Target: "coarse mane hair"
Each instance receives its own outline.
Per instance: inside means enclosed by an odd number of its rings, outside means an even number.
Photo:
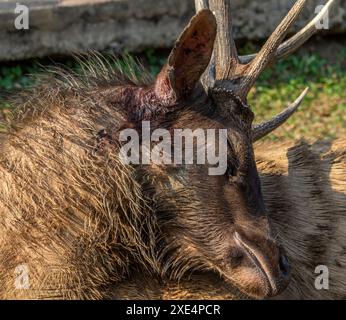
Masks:
[[[0,103],[5,104],[11,107],[10,114],[7,118],[7,123],[2,123],[4,127],[11,128],[16,128],[46,111],[52,105],[46,102],[55,101],[62,103],[71,97],[90,102],[92,97],[97,91],[110,89],[119,86],[137,86],[146,87],[153,84],[154,78],[139,60],[134,58],[128,54],[117,57],[110,54],[104,54],[94,51],[89,51],[86,55],[74,54],[73,58],[77,66],[76,68],[68,67],[57,63],[49,66],[41,66],[41,72],[30,76],[33,85],[24,89],[16,90],[0,90]]]
[[[41,298],[47,296],[61,298],[103,298],[104,288],[122,279],[129,271],[132,259],[136,261],[136,266],[143,266],[151,271],[157,269],[155,254],[152,249],[157,232],[155,218],[137,181],[135,170],[121,162],[116,141],[111,148],[100,148],[99,133],[121,125],[122,118],[115,108],[110,108],[98,92],[116,85],[147,85],[151,82],[148,72],[128,57],[113,64],[98,54],[92,53],[85,59],[79,59],[82,71],[78,74],[58,68],[50,69],[49,75],[38,76],[36,87],[24,91],[14,99],[6,99],[13,108],[12,118],[7,125],[7,132],[1,142],[0,169],[0,179],[4,187],[0,191],[0,245],[1,251],[0,268],[5,276],[0,279],[0,298],[18,297],[18,291],[13,290],[14,272],[17,266],[36,261],[37,270],[30,270],[32,291],[38,290]],[[57,253],[53,258],[49,252]],[[31,178],[26,178],[31,171]],[[30,246],[24,245],[29,240]]]

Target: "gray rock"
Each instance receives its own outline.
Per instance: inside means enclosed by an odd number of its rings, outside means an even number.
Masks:
[[[44,56],[54,54],[68,54],[93,49],[100,50],[111,49],[117,51],[127,50],[132,51],[139,51],[146,48],[169,48],[194,12],[194,0],[39,0],[5,1],[1,0],[0,5],[0,60],[4,61]],[[236,38],[254,40],[266,38],[273,30],[294,2],[294,0],[233,0],[235,32]],[[346,1],[341,0],[331,15],[331,32],[342,33],[346,31]],[[29,20],[30,30],[16,30],[14,24],[15,16],[14,9],[17,2],[27,5],[30,10]],[[301,18],[296,24],[296,29],[303,26],[306,21],[313,16],[316,5],[321,4],[320,0],[313,0],[303,13]]]

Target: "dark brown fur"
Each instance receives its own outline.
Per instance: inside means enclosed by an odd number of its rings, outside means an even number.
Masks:
[[[343,138],[333,141],[309,143],[303,141],[295,143],[269,142],[258,143],[255,149],[257,164],[261,179],[264,197],[274,224],[278,231],[280,239],[287,249],[287,253],[293,267],[291,283],[285,292],[277,298],[282,299],[346,299],[346,278],[345,274],[346,260],[346,252],[345,248],[346,238],[346,142]],[[216,274],[210,273],[194,273],[189,277],[185,277],[178,282],[162,278],[148,281],[145,276],[134,274],[126,281],[114,288],[114,299],[121,299],[248,299],[249,297],[230,283],[226,282]],[[329,290],[316,290],[315,285],[315,279],[319,274],[314,272],[317,265],[326,265],[329,270]]]
[[[264,297],[277,295],[287,286],[290,278],[290,268],[264,203],[254,156],[252,123],[254,116],[246,102],[230,90],[217,86],[205,92],[199,81],[211,58],[217,29],[215,17],[210,10],[202,10],[193,18],[176,43],[165,65],[155,81],[137,81],[134,72],[128,78],[117,68],[113,71],[97,54],[91,64],[83,64],[86,72],[82,76],[51,70],[57,77],[44,79],[38,88],[19,97],[15,105],[14,118],[1,142],[0,171],[0,298],[40,298],[99,299],[113,297],[112,288],[132,274],[133,269],[151,273],[177,281],[193,271],[215,271],[251,296]],[[225,150],[218,150],[218,139],[215,144],[217,152],[227,152],[227,169],[224,174],[212,176],[208,172],[209,164],[199,165],[180,164],[174,165],[124,165],[120,157],[120,130],[128,128],[140,130],[142,120],[150,120],[152,129],[161,128],[171,132],[175,129],[226,129],[227,135]],[[17,278],[15,271],[21,264],[29,268],[30,288],[20,291],[14,284]],[[147,79],[146,73],[141,71],[141,79]]]

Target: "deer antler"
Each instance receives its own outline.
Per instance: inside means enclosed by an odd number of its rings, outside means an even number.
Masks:
[[[241,97],[246,97],[252,86],[259,76],[268,65],[273,59],[276,51],[287,33],[290,26],[295,22],[299,15],[302,10],[306,4],[307,0],[297,0],[292,8],[276,29],[272,34],[259,52],[254,59],[250,63],[246,65],[246,70],[244,74],[243,79],[239,86],[238,92]]]
[[[253,127],[253,142],[254,142],[262,138],[267,135],[289,119],[292,114],[296,111],[310,88],[306,88],[296,100],[290,105],[280,113],[277,115],[272,119],[263,123],[257,125]]]
[[[311,36],[317,32],[316,23],[321,20],[326,13],[335,5],[336,0],[329,0],[321,12],[296,34],[286,41],[281,44],[289,29],[296,20],[306,4],[308,0],[297,0],[292,8],[278,26],[259,52],[255,54],[244,56],[238,56],[236,47],[232,31],[232,22],[230,6],[230,0],[195,0],[196,10],[209,9],[214,12],[218,25],[218,31],[214,53],[214,58],[210,64],[202,83],[209,88],[220,87],[230,90],[245,101],[248,93],[255,82],[266,67],[273,62],[290,54],[296,50],[308,40]],[[307,92],[306,88],[296,101],[273,119],[254,128],[254,141],[271,132],[283,123],[296,111]]]
[[[319,13],[303,28],[293,36],[279,46],[273,58],[274,61],[285,57],[297,50],[300,47],[315,34],[320,30],[316,28],[317,23],[322,20],[323,17],[333,8],[336,3],[336,0],[329,0],[327,3]],[[239,58],[242,64],[246,64],[252,61],[256,56],[256,54],[249,55],[241,56]]]

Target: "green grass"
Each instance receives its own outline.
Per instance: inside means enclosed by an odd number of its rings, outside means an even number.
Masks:
[[[269,118],[282,110],[287,104],[295,99],[305,87],[309,86],[310,90],[298,112],[283,126],[266,139],[299,138],[306,138],[337,137],[346,136],[346,46],[336,54],[335,61],[332,65],[317,54],[300,53],[278,62],[275,66],[268,69],[264,72],[250,93],[249,102],[256,115],[256,123]],[[14,64],[0,67],[0,89],[10,90],[23,88],[33,85],[33,79],[27,74],[37,74],[41,69],[40,65],[50,65],[51,61],[43,60]],[[139,58],[153,75],[157,74],[166,60],[167,52],[160,52],[153,50],[146,50]],[[243,54],[253,52],[257,49],[251,44],[247,44],[239,51]],[[67,66],[78,69],[78,65],[72,59],[62,61]],[[8,105],[0,104],[0,108],[6,109]]]
[[[276,66],[265,71],[250,94],[249,101],[256,115],[256,119],[261,121],[272,116],[280,111],[289,101],[293,101],[300,93],[304,88],[308,86],[310,90],[297,113],[280,129],[267,138],[276,139],[285,137],[294,138],[301,138],[306,137],[310,138],[331,137],[331,138],[345,136],[346,130],[346,74],[345,70],[346,54],[346,50],[343,50],[337,59],[337,63],[331,64],[316,54],[310,55],[292,56],[280,62]]]

